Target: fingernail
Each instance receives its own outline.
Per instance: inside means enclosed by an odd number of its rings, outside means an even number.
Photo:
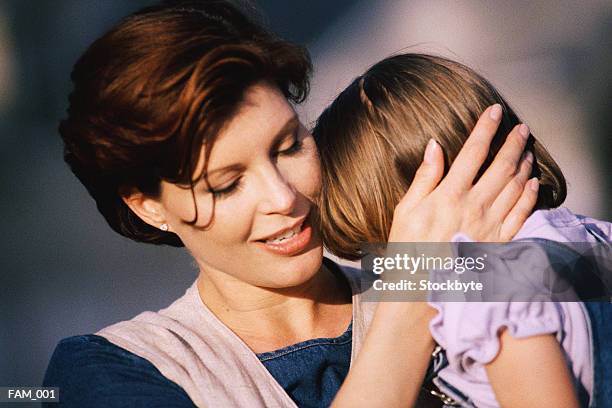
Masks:
[[[531,191],[537,192],[539,188],[539,181],[536,176],[535,178],[530,179],[528,183],[529,183],[529,187],[533,190]]]
[[[524,124],[521,124],[519,127],[519,132],[524,138],[528,138],[530,131],[528,126]]]
[[[527,151],[523,153],[523,159],[527,161],[528,163],[532,164],[534,160],[534,157],[532,152],[531,151]]]
[[[498,121],[501,119],[502,113],[502,108],[500,104],[495,104],[491,107],[490,114],[490,118],[496,121]]]
[[[426,148],[424,157],[424,161],[429,164],[433,164],[435,161],[435,155],[436,149],[438,145],[436,141],[433,138],[429,140],[429,141]]]

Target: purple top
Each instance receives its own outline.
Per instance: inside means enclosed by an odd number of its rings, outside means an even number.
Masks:
[[[439,376],[465,394],[479,407],[495,407],[499,406],[486,374],[485,365],[493,360],[499,352],[498,331],[505,326],[513,337],[522,338],[544,334],[554,333],[571,362],[570,366],[576,381],[581,383],[592,397],[593,380],[592,339],[587,311],[581,302],[437,302],[433,301],[429,303],[440,312],[430,323],[430,330],[437,343],[446,350],[449,365],[440,371]],[[598,242],[585,226],[589,226],[608,242],[612,239],[612,224],[574,214],[565,207],[549,210],[538,210],[531,215],[514,239],[539,238],[562,242]],[[464,234],[457,234],[452,241],[470,241]]]

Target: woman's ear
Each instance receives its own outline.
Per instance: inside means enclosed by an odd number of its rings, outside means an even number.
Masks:
[[[163,206],[160,200],[146,195],[137,189],[132,187],[120,187],[119,192],[122,199],[131,210],[140,218],[145,222],[153,227],[167,230],[168,226],[164,217]]]

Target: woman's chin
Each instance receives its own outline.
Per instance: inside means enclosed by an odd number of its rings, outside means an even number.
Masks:
[[[266,282],[263,286],[273,289],[279,289],[297,287],[305,284],[311,280],[319,271],[322,264],[323,250],[321,245],[317,245],[295,256],[289,257],[278,257],[281,259],[275,259],[268,264],[269,277],[274,277],[271,281]]]

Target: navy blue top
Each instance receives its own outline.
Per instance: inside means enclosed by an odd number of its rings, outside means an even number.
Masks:
[[[43,386],[60,387],[60,407],[118,408],[123,407],[172,408],[193,408],[194,404],[182,388],[162,375],[149,361],[113,344],[103,337],[95,335],[82,335],[62,339],[55,349],[45,375]],[[257,354],[260,360],[276,380],[300,407],[328,407],[348,372],[351,355],[352,322],[340,337],[311,339],[275,351]],[[49,407],[57,407],[57,404],[42,404]]]
[[[352,322],[341,336],[334,338],[322,338],[312,339],[270,352],[257,354],[258,358],[299,407],[328,407],[336,394],[348,373],[351,356],[352,338]]]
[[[141,407],[162,408],[193,408],[194,404],[182,388],[162,375],[149,361],[111,343],[105,338],[95,335],[83,335],[66,338],[59,342],[52,356],[45,375],[43,386],[59,387],[60,406],[70,408],[85,407],[100,408],[104,407],[115,408]],[[59,405],[53,403],[43,404],[44,407],[54,408]]]

